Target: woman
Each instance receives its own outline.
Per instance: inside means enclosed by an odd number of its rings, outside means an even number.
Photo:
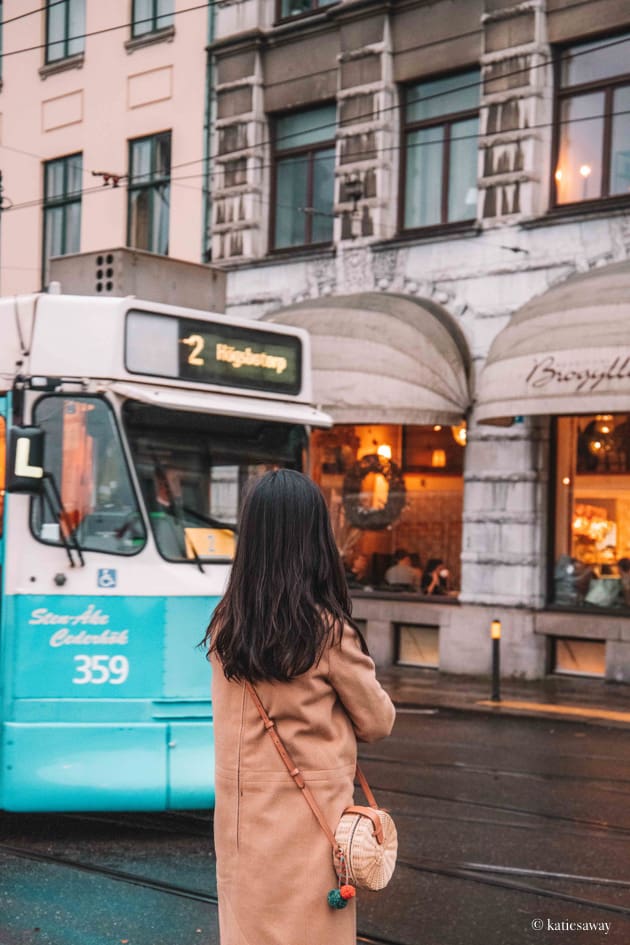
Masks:
[[[421,590],[424,594],[435,595],[446,595],[448,592],[448,583],[449,572],[445,565],[443,560],[438,558],[430,558],[423,573],[421,584]]]
[[[283,764],[244,685],[244,679],[252,683],[284,743],[303,774],[333,831],[344,809],[352,803],[357,740],[372,741],[390,734],[395,714],[391,701],[379,684],[363,638],[350,621],[351,606],[341,561],[336,548],[323,495],[305,475],[289,470],[275,470],[255,482],[243,505],[237,550],[226,594],[214,613],[205,639],[213,669],[212,689],[215,733],[216,801],[214,822],[221,945],[356,945],[355,900],[341,911],[328,906],[327,893],[338,885],[330,843]]]

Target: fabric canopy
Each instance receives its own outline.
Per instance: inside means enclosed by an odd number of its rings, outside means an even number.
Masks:
[[[513,315],[508,324],[496,337],[480,377],[475,415],[478,421],[501,423],[519,415],[592,414],[630,411],[630,262],[621,262],[571,277],[561,284],[536,297]]]
[[[435,303],[402,295],[369,292],[359,294],[313,299],[266,314],[265,320],[306,328],[311,337],[313,376],[313,401],[339,423],[380,423],[419,424],[460,422],[470,404],[468,379],[469,357],[464,336],[452,317]]]

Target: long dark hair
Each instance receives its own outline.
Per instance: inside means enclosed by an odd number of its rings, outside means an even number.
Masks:
[[[309,670],[317,661],[330,634],[342,636],[344,622],[351,622],[351,602],[341,560],[333,536],[325,500],[317,485],[306,476],[294,470],[282,469],[269,472],[254,482],[246,496],[241,513],[238,544],[226,593],[213,614],[203,644],[220,658],[225,676],[254,682],[265,679],[286,681]],[[361,636],[361,645],[368,650]]]

